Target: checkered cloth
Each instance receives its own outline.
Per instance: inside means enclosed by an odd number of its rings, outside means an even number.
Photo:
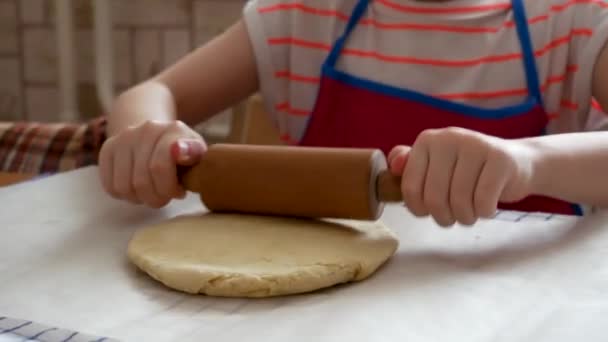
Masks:
[[[15,172],[31,174],[45,174],[61,172],[96,164],[101,146],[106,137],[106,117],[102,117],[83,123],[49,123],[27,122],[0,123],[0,172]]]
[[[100,337],[60,328],[56,327],[52,327],[30,321],[5,317],[0,317],[0,342],[26,342],[24,341],[34,342],[118,342],[118,340],[105,337]]]

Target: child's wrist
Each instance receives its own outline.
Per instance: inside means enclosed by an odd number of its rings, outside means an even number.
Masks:
[[[550,148],[540,140],[535,138],[533,138],[524,140],[524,144],[529,148],[531,163],[531,177],[529,185],[529,195],[545,195],[551,192],[548,188],[551,183],[552,173],[551,169],[553,168],[551,158],[552,153]]]

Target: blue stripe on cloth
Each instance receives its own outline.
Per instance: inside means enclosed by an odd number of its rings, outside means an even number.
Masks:
[[[528,217],[530,213],[529,212],[525,212],[521,214],[515,221],[515,222],[519,222]]]
[[[71,340],[73,338],[79,333],[77,332],[75,332],[67,338],[62,341],[63,342],[67,342]]]
[[[48,332],[53,331],[58,329],[56,328],[49,328],[45,330],[39,331],[37,334],[25,339],[24,342],[34,340],[34,341],[40,337],[41,336]]]
[[[61,329],[57,327],[47,326],[29,321],[28,321],[1,316],[0,320],[4,324],[0,329],[0,334],[3,338],[8,337],[10,341],[33,342],[42,342],[41,337],[47,333],[54,331],[57,332],[51,341],[58,342],[61,337],[57,336],[57,334],[64,336],[62,342],[88,341],[95,342],[119,342],[117,340],[106,337],[84,334],[80,332],[75,332],[71,330]],[[18,331],[27,326],[30,326],[24,331]],[[49,336],[42,338],[47,341],[50,336]]]
[[[6,329],[2,331],[0,331],[0,335],[12,332],[20,329],[24,327],[32,324],[34,322],[29,321],[25,323],[24,323],[12,328]]]

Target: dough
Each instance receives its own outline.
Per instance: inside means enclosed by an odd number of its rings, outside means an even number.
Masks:
[[[398,241],[393,232],[379,222],[337,221],[328,221],[231,214],[206,214],[181,216],[141,230],[135,233],[128,246],[128,256],[133,263],[152,277],[171,288],[195,294],[199,293],[214,296],[241,297],[267,297],[308,292],[345,282],[362,280],[373,274],[397,249]]]

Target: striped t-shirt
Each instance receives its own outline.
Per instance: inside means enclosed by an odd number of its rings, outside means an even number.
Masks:
[[[509,0],[460,0],[438,1],[404,0],[374,0],[346,44],[337,66],[339,70],[377,82],[408,89],[445,99],[486,108],[502,107],[521,103],[528,93],[521,49]],[[245,6],[244,17],[257,61],[262,94],[268,109],[284,140],[296,143],[301,138],[316,100],[319,87],[321,66],[336,39],[342,34],[357,0],[250,0]],[[591,87],[593,66],[608,36],[608,3],[603,0],[524,0],[529,28],[536,59],[545,110],[551,119],[548,129],[549,134],[602,128],[605,123],[599,112],[591,110]]]

